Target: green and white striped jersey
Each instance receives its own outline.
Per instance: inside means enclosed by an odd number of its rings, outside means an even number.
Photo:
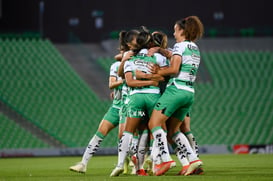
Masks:
[[[132,72],[134,77],[134,79],[136,79],[135,75],[135,71],[138,70],[139,70],[145,73],[150,73],[149,68],[148,66],[151,64],[157,64],[161,67],[168,66],[167,62],[167,58],[158,53],[151,57],[147,56],[148,50],[146,49],[142,49],[137,55],[132,57],[131,59],[126,62],[125,61],[124,69],[124,73],[128,72]],[[143,86],[145,87],[140,87],[130,88],[130,95],[137,93],[153,93],[158,94],[161,92],[160,91],[159,87],[151,86]]]
[[[174,83],[175,86],[179,89],[183,89],[194,93],[194,89],[193,85],[196,79],[197,72],[200,62],[200,52],[198,46],[193,42],[188,41],[184,41],[175,44],[173,50],[173,55],[180,55],[182,58],[182,63],[179,70],[178,74],[172,77],[169,81],[168,85]]]

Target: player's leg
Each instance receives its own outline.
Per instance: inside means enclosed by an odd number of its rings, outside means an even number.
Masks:
[[[188,158],[190,164],[189,166],[185,165],[183,165],[183,167],[181,171],[180,170],[180,174],[186,175],[190,175],[196,169],[201,167],[203,163],[202,162],[198,157],[198,156],[192,148],[188,140],[184,134],[180,131],[181,121],[182,120],[184,120],[185,116],[186,115],[191,104],[189,102],[189,105],[185,105],[185,107],[183,108],[178,109],[173,115],[170,122],[171,124],[170,129],[167,130],[170,134],[172,139],[175,143],[177,146],[178,151],[179,149],[179,153],[182,158]],[[189,168],[184,168],[187,167]]]
[[[140,118],[137,118],[127,117],[126,122],[125,129],[119,143],[118,150],[118,163],[115,169],[111,172],[110,176],[112,177],[115,176],[119,176],[124,170],[124,162],[128,154],[131,142],[133,137],[133,133],[134,133],[140,121]]]
[[[121,108],[119,113],[120,117],[119,126],[118,138],[120,138],[117,140],[120,140],[125,129],[125,125],[127,116],[127,104],[125,104],[125,100],[123,99],[122,98]],[[124,164],[124,169],[123,174],[127,174],[129,169],[128,170],[130,160],[129,157],[127,157]]]
[[[69,169],[72,171],[83,173],[85,173],[87,168],[87,165],[89,161],[97,151],[99,149],[100,145],[109,132],[118,125],[119,119],[119,114],[118,116],[119,109],[118,109],[111,107],[110,107],[104,117],[102,121],[101,121],[97,131],[91,139],[88,144],[82,157],[82,158],[81,162],[80,162],[75,165],[70,167]]]
[[[159,165],[155,165],[155,175],[157,176],[162,175],[170,169],[173,161],[170,156],[167,139],[165,131],[161,128],[162,124],[169,118],[167,116],[161,113],[163,111],[159,110],[154,110],[152,114],[151,118],[149,122],[149,128],[150,128],[154,138],[154,141],[155,147],[158,147],[160,156],[162,160],[162,163]]]
[[[145,172],[143,165],[144,166],[145,153],[146,153],[148,141],[148,135],[149,137],[148,130],[147,119],[143,118],[141,121],[139,128],[138,126],[139,134],[139,140],[137,148],[137,157],[136,174],[138,175],[145,176],[149,175]]]
[[[190,144],[193,150],[194,150],[198,157],[199,157],[199,147],[197,143],[196,139],[191,130],[190,125],[190,115],[188,112],[185,118],[180,127],[181,132],[183,132],[189,141]],[[204,173],[204,172],[203,168],[199,168],[197,169],[192,173],[195,174],[200,175]]]
[[[195,137],[192,132],[190,126],[190,117],[189,113],[188,113],[185,118],[180,128],[181,132],[183,132],[188,139],[192,148],[196,153],[198,156],[199,152],[198,154],[198,148],[199,148]]]
[[[180,172],[179,171],[178,175],[184,175],[186,172],[190,164],[186,155],[186,153],[184,153],[181,149],[173,140],[171,136],[176,132],[176,130],[172,130],[170,129],[171,125],[171,117],[167,122],[167,127],[169,128],[168,131],[167,138],[169,143],[174,151],[174,152],[176,155],[179,161],[182,166],[182,168]],[[179,123],[180,124],[182,124],[181,120]]]

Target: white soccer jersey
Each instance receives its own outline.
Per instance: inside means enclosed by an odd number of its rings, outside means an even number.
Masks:
[[[124,67],[124,73],[128,72],[132,72],[134,77],[134,79],[136,79],[135,75],[135,71],[138,70],[139,70],[145,73],[150,73],[150,71],[148,65],[151,64],[157,64],[161,67],[167,66],[167,58],[158,53],[155,55],[151,57],[149,57],[147,56],[148,50],[146,49],[142,49],[138,54],[128,61],[125,62]],[[160,91],[158,87],[152,86],[144,86],[146,87],[141,87],[131,88],[130,93],[130,95],[137,93],[154,93],[158,94]]]
[[[121,62],[119,61],[117,61],[113,63],[110,68],[110,76],[113,76],[117,78],[117,80],[121,80],[121,77],[118,76],[118,69],[120,65]]]
[[[114,94],[113,107],[121,108],[120,107],[121,100],[122,94],[122,86],[122,85],[115,88],[114,89]],[[110,68],[110,76],[116,77],[117,80],[121,80],[122,78],[118,76],[118,69],[120,65],[121,62],[119,61],[117,61],[113,63]]]
[[[197,72],[200,62],[200,52],[198,46],[193,42],[188,41],[184,41],[175,44],[173,50],[173,55],[180,55],[182,58],[182,63],[178,74],[174,76],[170,79],[170,83],[174,83],[175,84],[177,88],[187,90],[193,92],[194,92],[193,84],[195,81]]]

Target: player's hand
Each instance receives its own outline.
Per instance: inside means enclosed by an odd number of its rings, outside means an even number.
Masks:
[[[130,59],[131,59],[132,56],[134,56],[134,52],[131,51],[127,53],[125,54],[127,55],[123,56],[122,61],[126,61]]]
[[[153,56],[155,52],[156,53],[159,52],[160,47],[153,47],[149,49],[148,52],[147,56]]]
[[[147,75],[143,72],[139,70],[136,70],[135,73],[137,79],[147,78],[145,76]]]
[[[166,79],[162,76],[158,74],[152,74],[152,76],[151,80],[158,81],[158,82],[163,81]]]
[[[158,66],[160,65],[154,64],[149,64],[148,66],[150,73],[155,74],[157,73],[160,67]]]
[[[152,86],[154,86],[158,87],[159,83],[158,81],[152,81]]]

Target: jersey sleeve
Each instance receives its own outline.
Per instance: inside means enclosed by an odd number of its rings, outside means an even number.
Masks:
[[[116,62],[112,64],[110,68],[110,76],[118,77],[118,73],[117,73],[120,62]]]
[[[173,48],[172,50],[172,54],[174,55],[178,55],[182,56],[182,55],[185,50],[185,44],[182,42],[178,43],[176,43]]]
[[[168,62],[166,57],[160,54],[156,53],[155,55],[157,64],[161,67],[165,67],[168,66]]]
[[[124,65],[124,73],[128,72],[132,72],[133,71],[133,67],[131,62],[130,61],[126,61]]]

